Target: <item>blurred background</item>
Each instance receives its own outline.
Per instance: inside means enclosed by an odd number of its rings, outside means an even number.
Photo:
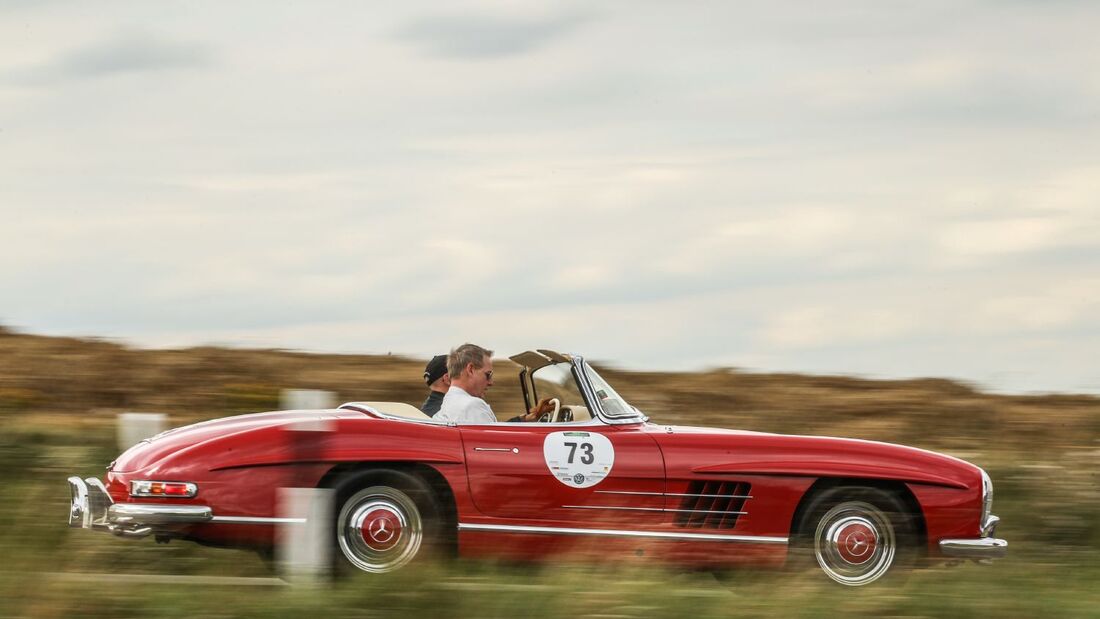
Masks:
[[[130,541],[67,527],[68,475],[99,476],[118,453],[116,415],[133,411],[166,413],[169,427],[232,414],[278,409],[284,387],[330,391],[338,401],[406,401],[418,406],[428,392],[421,377],[425,360],[395,356],[331,355],[208,347],[168,350],[133,349],[112,342],[0,332],[0,484],[6,495],[0,506],[0,545],[6,559],[0,573],[0,616],[230,616],[295,617],[311,612],[332,616],[530,616],[705,617],[836,616],[1096,616],[1100,599],[1095,583],[1100,573],[1100,398],[1087,395],[998,395],[945,379],[873,380],[839,376],[750,373],[729,369],[687,373],[630,372],[603,365],[598,369],[628,401],[643,409],[654,422],[883,440],[944,452],[983,466],[995,481],[994,513],[1003,518],[996,535],[1010,541],[1009,557],[987,566],[969,564],[929,569],[857,592],[801,574],[744,572],[721,584],[708,573],[666,571],[661,565],[554,565],[543,567],[465,563],[420,567],[381,577],[361,576],[321,590],[284,585],[273,567],[251,552],[208,548],[177,541],[162,546],[151,539]],[[498,359],[488,400],[502,418],[522,410],[518,384],[507,360]]]
[[[1100,5],[1086,2],[756,2],[403,2],[398,4],[257,2],[99,3],[11,0],[0,4],[0,470],[7,496],[0,504],[0,616],[240,615],[406,613],[433,615],[512,613],[642,616],[835,614],[1070,616],[1097,614],[1098,513],[1100,296],[1100,41]],[[259,559],[230,551],[99,540],[64,529],[67,474],[97,475],[116,454],[115,414],[130,411],[165,412],[173,424],[277,407],[282,388],[327,389],[343,400],[423,401],[422,361],[467,340],[506,355],[537,346],[586,354],[626,398],[660,422],[839,435],[903,443],[963,456],[991,472],[1011,557],[992,568],[920,573],[907,588],[851,598],[810,583],[751,579],[732,591],[682,575],[651,572],[608,575],[606,566],[550,575],[486,566],[463,567],[491,586],[467,591],[454,573],[369,580],[318,596],[264,586],[152,587],[46,577],[55,571],[269,576]],[[502,413],[519,407],[499,388],[489,400]]]

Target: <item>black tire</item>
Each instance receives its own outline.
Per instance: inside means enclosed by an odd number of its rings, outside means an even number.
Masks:
[[[825,490],[813,497],[797,529],[792,557],[798,565],[816,567],[827,577],[840,584],[854,587],[867,585],[884,577],[897,578],[911,567],[917,553],[916,516],[907,512],[903,503],[895,494],[878,488],[858,486],[842,486]]]
[[[429,486],[419,477],[400,471],[387,470],[365,472],[346,479],[337,489],[335,502],[334,539],[336,547],[334,551],[335,566],[337,575],[357,572],[380,573],[391,572],[435,554],[440,538],[440,510]]]

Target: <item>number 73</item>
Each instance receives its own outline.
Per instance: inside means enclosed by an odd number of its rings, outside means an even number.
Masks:
[[[570,448],[568,459],[568,464],[573,464],[578,445],[583,452],[580,459],[581,463],[586,464],[590,464],[594,463],[593,445],[590,443],[565,442],[564,445]]]

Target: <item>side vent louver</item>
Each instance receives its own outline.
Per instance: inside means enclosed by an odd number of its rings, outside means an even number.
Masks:
[[[745,503],[750,497],[750,484],[742,482],[714,481],[692,481],[681,504],[681,510],[676,517],[676,524],[681,527],[692,528],[730,529],[735,527],[739,516],[745,514]]]

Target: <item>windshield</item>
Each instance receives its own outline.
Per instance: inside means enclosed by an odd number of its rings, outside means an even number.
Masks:
[[[608,417],[615,418],[631,417],[639,414],[585,361],[584,368],[603,411]]]
[[[532,375],[532,382],[535,389],[535,401],[545,398],[557,398],[562,406],[585,406],[583,397],[571,370],[571,364],[562,362],[544,366],[534,371]]]
[[[587,384],[591,386],[592,392],[606,418],[619,419],[641,417],[640,413],[623,399],[587,362],[577,366],[572,363],[563,361],[546,365],[535,369],[530,376],[535,402],[544,398],[558,398],[561,408],[569,410],[568,419],[577,421],[594,418],[594,411],[588,410],[578,378],[587,378]],[[576,372],[583,372],[585,376],[581,377]]]

